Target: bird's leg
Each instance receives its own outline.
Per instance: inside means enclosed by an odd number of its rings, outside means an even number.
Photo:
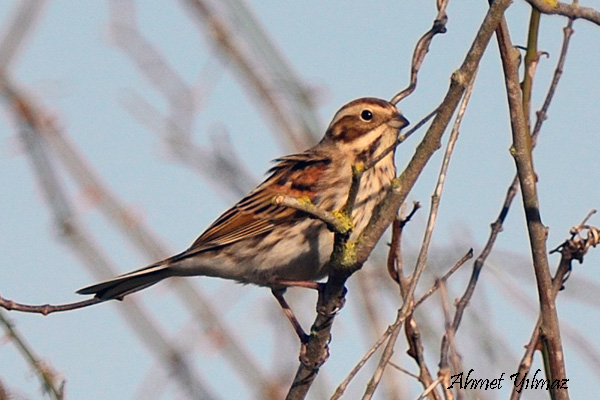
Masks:
[[[286,316],[291,323],[301,342],[303,344],[307,343],[309,337],[304,331],[297,319],[295,315],[284,298],[283,295],[286,289],[279,289],[271,288],[272,292],[274,296],[278,302]]]
[[[298,287],[311,289],[316,290],[320,293],[325,289],[325,283],[312,281],[306,281],[284,280],[277,280],[274,284],[289,287]]]

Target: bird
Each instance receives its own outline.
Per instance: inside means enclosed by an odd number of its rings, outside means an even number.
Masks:
[[[334,235],[324,222],[307,213],[275,202],[277,196],[286,196],[308,200],[318,208],[331,212],[339,210],[346,204],[352,180],[353,166],[377,162],[364,173],[360,182],[351,216],[353,227],[348,240],[356,240],[366,226],[376,205],[381,201],[390,187],[396,173],[394,155],[399,131],[410,123],[394,105],[383,99],[365,97],[347,103],[336,112],[323,137],[316,145],[302,152],[278,158],[263,182],[220,216],[183,252],[108,280],[82,288],[76,292],[82,295],[93,295],[99,300],[122,299],[128,295],[153,285],[168,277],[199,276],[216,277],[270,288],[302,340],[304,335],[283,297],[283,293],[288,286],[315,287],[315,283],[327,275],[327,264],[333,249]]]

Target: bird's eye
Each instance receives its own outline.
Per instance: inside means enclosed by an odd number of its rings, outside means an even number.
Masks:
[[[361,119],[365,121],[370,121],[373,117],[373,115],[371,111],[367,109],[366,109],[361,112]]]

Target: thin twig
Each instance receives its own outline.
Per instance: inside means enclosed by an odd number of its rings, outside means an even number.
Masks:
[[[340,384],[339,384],[330,400],[336,400],[340,398],[352,380],[360,370],[385,341],[391,333],[391,329],[389,326],[384,333],[372,346],[363,357]]]
[[[389,101],[393,104],[398,104],[403,99],[413,93],[416,88],[418,74],[425,57],[429,50],[429,47],[435,35],[446,33],[446,24],[448,20],[448,17],[445,11],[449,0],[442,0],[437,2],[438,13],[430,30],[423,35],[417,43],[414,50],[411,66],[411,77],[409,86],[397,94]]]
[[[405,336],[409,347],[407,354],[414,359],[419,369],[418,379],[424,389],[426,389],[431,386],[434,380],[425,360],[424,348],[421,337],[421,333],[413,314],[410,314],[404,325]],[[430,396],[431,400],[442,400],[436,391],[431,391]],[[385,366],[389,366],[389,359]]]
[[[456,331],[453,330],[450,314],[450,308],[447,290],[445,284],[440,285],[440,296],[444,317],[444,338],[447,338],[449,346],[448,347],[448,353],[447,358],[450,362],[439,371],[439,375],[446,380],[448,376],[463,370],[461,364],[460,357],[457,351],[455,343],[455,335]],[[456,395],[456,399],[461,400],[465,398],[465,394],[461,390],[457,390]],[[448,386],[445,386],[444,390],[448,390]]]
[[[422,400],[426,398],[433,390],[436,386],[442,382],[442,377],[439,377],[428,386],[421,394],[417,399],[418,400]]]
[[[572,27],[574,22],[571,18],[563,30],[563,40],[559,57],[555,69],[552,80],[541,108],[536,114],[536,123],[532,132],[532,146],[536,146],[537,139],[543,123],[546,119],[548,110],[563,72],[565,62],[570,42],[571,37],[574,31]],[[577,4],[577,0],[573,2]]]
[[[392,361],[388,361],[390,362],[388,363],[390,367],[395,369],[413,378],[417,379],[419,378],[418,375],[417,375],[398,365]]]
[[[350,232],[353,227],[352,222],[341,213],[333,213],[318,207],[308,200],[301,199],[291,196],[278,195],[273,198],[272,203],[301,211],[311,216],[324,222],[332,232],[337,233],[346,234]]]
[[[469,260],[473,257],[473,249],[471,248],[468,252],[449,269],[441,278],[437,279],[430,289],[417,300],[414,305],[414,310],[419,306],[433,294],[438,288],[439,290],[440,285],[445,283],[449,278],[453,274],[462,266]]]
[[[21,312],[41,314],[45,316],[51,313],[68,311],[87,307],[101,302],[103,301],[97,298],[93,298],[81,301],[56,305],[47,304],[39,305],[32,305],[15,302],[4,298],[0,296],[0,307],[1,307],[9,311],[17,311]]]
[[[421,206],[421,205],[418,201],[413,202],[413,207],[409,214],[403,218],[402,214],[396,217],[392,224],[392,236],[387,259],[387,270],[392,279],[399,284],[402,284],[400,277],[403,276],[402,268],[401,247],[401,240],[403,229],[416,213]]]
[[[530,132],[530,125],[531,101],[535,71],[538,64],[540,54],[539,54],[537,45],[540,22],[541,15],[539,11],[532,6],[528,34],[528,42],[525,56],[524,75],[523,81],[521,85],[523,94],[523,110],[525,121],[527,125],[528,132]]]
[[[434,116],[435,116],[439,108],[436,108],[423,118],[410,129],[406,132],[400,133],[396,142],[391,145],[386,149],[383,150],[382,153],[375,157],[371,161],[371,163],[365,166],[365,169],[369,169],[380,161],[391,152],[400,144],[404,142],[405,140],[419,129],[426,123]]]

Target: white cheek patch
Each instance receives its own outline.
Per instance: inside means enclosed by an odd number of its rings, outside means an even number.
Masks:
[[[385,130],[389,128],[387,124],[384,123],[365,134],[354,140],[348,143],[340,143],[339,145],[340,149],[345,150],[353,150],[367,148],[378,138],[385,134]],[[380,145],[386,146],[384,138]],[[390,142],[387,146],[391,145]]]

